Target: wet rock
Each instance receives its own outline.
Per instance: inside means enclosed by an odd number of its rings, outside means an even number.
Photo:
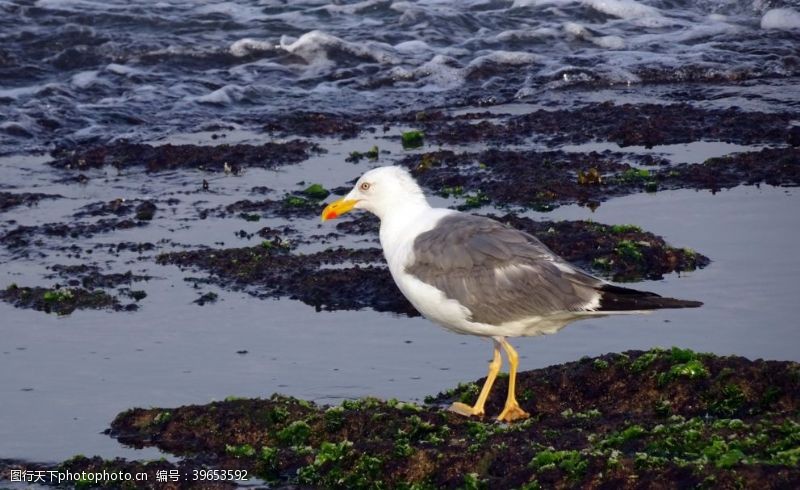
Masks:
[[[503,407],[508,379],[499,377],[487,402],[487,418],[467,418],[441,409],[455,399],[473,404],[483,380],[475,381],[428,399],[429,406],[370,398],[345,402],[339,407],[326,407],[274,394],[270,399],[240,399],[174,408],[131,409],[118,415],[107,432],[125,444],[137,447],[153,446],[185,458],[180,464],[190,466],[201,461],[213,467],[246,469],[279,486],[305,486],[331,488],[404,488],[412,485],[451,488],[479,485],[489,488],[621,488],[692,488],[707,485],[753,488],[794,488],[800,481],[798,461],[800,366],[795,362],[752,361],[739,357],[721,357],[675,348],[612,354],[519,373],[517,393],[521,406],[533,416],[524,422],[502,425],[491,420]]]
[[[91,179],[87,176],[83,173],[73,176],[72,175],[59,179],[55,180],[56,183],[73,184],[73,183],[80,184],[84,184],[88,183]]]
[[[274,191],[275,190],[265,186],[255,186],[251,188],[250,193],[253,194],[267,194]]]
[[[78,309],[108,309],[119,311],[135,309],[135,305],[122,306],[116,298],[100,290],[91,291],[83,288],[65,288],[21,287],[13,284],[0,291],[0,299],[16,307],[29,309],[62,315],[67,315]]]
[[[377,235],[380,227],[380,220],[375,216],[370,213],[362,213],[361,215],[348,219],[343,220],[336,224],[336,230],[345,234],[356,234],[360,235],[367,234],[372,234]]]
[[[69,265],[56,264],[50,268],[60,277],[66,280],[70,286],[82,286],[83,288],[91,290],[99,288],[110,289],[125,285],[129,286],[135,282],[147,281],[153,278],[151,276],[143,275],[137,275],[130,271],[123,273],[114,273],[104,274],[100,272],[98,266],[89,264]]]
[[[267,199],[256,201],[247,199],[238,201],[217,209],[216,214],[221,217],[226,217],[237,215],[245,219],[249,216],[256,216],[251,221],[257,221],[261,216],[270,217],[280,217],[284,218],[303,217],[309,218],[319,215],[324,207],[321,200],[316,198],[311,198],[305,195],[288,194],[279,200]]]
[[[612,196],[628,194],[639,190],[638,182],[620,181],[611,177],[630,171],[633,167],[597,153],[581,154],[556,151],[541,152],[531,151],[508,151],[492,149],[478,154],[466,153],[457,154],[447,150],[408,156],[400,163],[409,168],[420,184],[443,196],[452,196],[461,199],[465,207],[477,207],[491,203],[502,205],[520,205],[543,211],[547,211],[560,204],[572,203],[595,204]],[[579,172],[588,172],[594,169],[603,177],[597,185],[585,185],[579,182]]]
[[[16,193],[0,191],[0,212],[4,212],[10,209],[21,205],[32,206],[36,205],[41,199],[51,199],[62,198],[63,196],[51,194],[35,193]]]
[[[140,253],[147,251],[151,251],[155,249],[156,245],[152,243],[148,242],[142,242],[138,243],[130,242],[121,242],[114,245],[112,245],[114,253],[117,253],[123,251],[129,251],[133,252]],[[100,247],[105,247],[104,243],[102,246]]]
[[[745,144],[762,143],[782,143],[786,141],[787,130],[794,116],[788,113],[747,112],[735,107],[723,109],[704,109],[687,103],[669,104],[615,104],[611,102],[589,104],[575,109],[547,110],[541,109],[521,115],[499,117],[495,114],[485,117],[473,114],[429,121],[420,121],[428,137],[435,141],[456,144],[478,141],[503,143],[523,141],[528,138],[540,139],[552,144],[581,143],[591,141],[613,141],[622,146],[639,145],[647,147],[704,140],[709,141],[722,141]]]
[[[210,303],[215,303],[218,299],[218,295],[213,292],[208,292],[203,294],[192,302],[200,306],[203,306]]]
[[[0,243],[11,249],[17,249],[27,247],[38,236],[70,238],[87,238],[99,233],[107,233],[115,230],[126,229],[142,226],[147,222],[135,221],[128,219],[107,218],[91,223],[78,222],[73,224],[59,223],[48,223],[43,225],[25,226],[19,226],[5,233],[0,239]]]
[[[662,279],[666,273],[690,271],[707,266],[710,262],[709,258],[689,248],[676,248],[669,245],[661,238],[634,225],[609,225],[588,221],[536,221],[510,214],[501,217],[490,216],[513,227],[535,235],[558,255],[572,263],[603,277],[616,281],[625,282],[647,279]]]
[[[787,139],[786,140],[791,146],[796,147],[800,146],[800,126],[794,126],[790,128],[790,129],[787,135]]]
[[[264,125],[264,131],[286,135],[319,136],[334,136],[342,138],[355,138],[362,130],[361,124],[355,120],[352,115],[343,115],[327,113],[295,111],[291,113],[274,117]]]
[[[168,144],[155,146],[147,144],[138,144],[126,142],[117,142],[85,149],[62,149],[53,152],[54,160],[49,164],[57,168],[75,170],[82,170],[101,167],[107,165],[122,169],[142,167],[149,172],[156,172],[181,168],[186,168],[217,172],[229,171],[237,174],[247,167],[270,168],[302,161],[308,158],[311,151],[317,151],[317,147],[311,143],[299,140],[293,140],[283,143],[270,142],[260,145],[246,145],[248,144],[207,146],[193,145],[176,145]]]
[[[714,190],[729,188],[744,184],[750,185],[765,184],[776,186],[793,186],[800,185],[800,148],[768,148],[757,152],[743,152],[706,160],[701,164],[681,164],[662,171],[653,177],[660,185],[671,188],[694,188]]]
[[[99,216],[115,215],[120,217],[130,215],[133,211],[133,203],[122,198],[118,198],[107,202],[102,201],[91,203],[80,208],[77,212],[73,214],[73,217],[78,218],[94,217]]]
[[[681,164],[645,169],[618,162],[623,155],[611,153],[570,153],[559,151],[519,151],[491,149],[481,153],[457,153],[447,150],[408,156],[401,161],[424,186],[443,196],[453,196],[462,200],[461,208],[479,207],[490,203],[503,206],[514,205],[528,207],[541,211],[548,211],[559,205],[576,203],[595,207],[608,198],[642,192],[688,188],[716,190],[745,184],[800,185],[800,149],[782,147],[750,152],[736,153],[697,164]]]
[[[331,310],[369,308],[414,316],[419,315],[398,290],[386,267],[381,250],[376,248],[358,249],[335,248],[312,254],[293,254],[276,239],[271,239],[269,246],[223,249],[206,249],[162,254],[157,257],[157,263],[178,265],[184,268],[201,269],[210,273],[212,282],[226,288],[246,291],[256,296],[283,297],[300,300],[318,309]],[[671,247],[660,238],[631,225],[604,225],[591,222],[537,222],[509,214],[498,219],[520,229],[536,234],[557,253],[599,275],[625,281],[660,278],[666,273],[691,270],[709,264],[708,258],[692,250]],[[374,233],[371,218],[358,218],[354,221],[339,223],[352,232]]]
[[[382,252],[375,248],[356,250],[337,248],[311,254],[294,254],[281,247],[251,247],[227,249],[209,249],[161,254],[157,258],[157,263],[178,265],[184,268],[207,270],[211,275],[211,281],[229,289],[242,290],[261,297],[286,297],[299,300],[320,310],[359,309],[369,307],[379,311],[390,311],[412,315],[419,315],[397,289],[383,263]]]
[[[137,220],[141,220],[148,221],[152,220],[157,209],[156,205],[150,201],[144,201],[136,207],[136,214],[135,216]]]

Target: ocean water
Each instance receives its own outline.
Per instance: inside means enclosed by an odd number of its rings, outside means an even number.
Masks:
[[[118,138],[143,139],[176,132],[196,131],[227,123],[256,129],[265,116],[301,110],[333,111],[357,114],[407,110],[434,105],[484,105],[555,98],[561,104],[576,97],[565,90],[714,82],[763,87],[745,99],[760,110],[799,110],[797,97],[779,100],[786,87],[795,87],[800,68],[800,2],[796,0],[622,0],[316,1],[244,0],[240,1],[2,0],[0,4],[0,155],[50,148],[55,145]],[[726,96],[724,88],[708,86],[699,96],[710,100]]]

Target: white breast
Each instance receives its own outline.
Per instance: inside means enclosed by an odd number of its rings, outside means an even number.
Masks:
[[[382,220],[380,235],[382,247],[392,276],[399,289],[418,311],[430,320],[450,330],[460,333],[478,335],[494,335],[491,331],[491,327],[473,323],[468,320],[471,315],[470,311],[455,300],[447,298],[440,290],[419,280],[406,272],[406,267],[414,261],[413,244],[416,237],[420,234],[430,230],[445,216],[455,212],[451,210],[428,208],[417,213],[410,213],[405,209],[403,215]]]

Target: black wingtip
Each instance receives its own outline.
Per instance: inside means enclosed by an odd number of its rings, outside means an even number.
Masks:
[[[599,288],[601,295],[600,300],[600,304],[596,311],[629,311],[685,308],[695,308],[703,305],[701,301],[686,300],[663,297],[651,292],[643,291],[606,284]]]

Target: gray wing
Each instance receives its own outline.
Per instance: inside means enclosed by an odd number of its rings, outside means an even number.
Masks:
[[[551,251],[535,237],[488,218],[459,213],[444,217],[433,229],[419,235],[413,243],[414,262],[406,267],[406,272],[444,292],[447,297],[458,301],[472,312],[472,321],[494,325],[535,317],[574,311],[586,311],[591,304],[596,305],[600,295],[598,289],[607,283],[574,268]]]

